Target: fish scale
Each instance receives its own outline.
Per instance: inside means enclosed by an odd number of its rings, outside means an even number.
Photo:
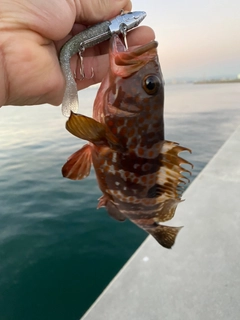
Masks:
[[[189,171],[180,165],[190,163],[177,155],[181,152],[190,150],[174,142],[164,140],[164,123],[163,118],[164,96],[164,83],[157,53],[157,42],[153,41],[140,47],[132,49],[126,49],[117,35],[111,37],[109,58],[110,66],[108,73],[102,82],[95,100],[92,118],[72,113],[65,127],[77,137],[90,141],[83,148],[72,156],[63,167],[63,176],[73,179],[81,179],[89,174],[91,165],[93,164],[99,186],[103,194],[98,203],[98,208],[105,207],[110,216],[122,222],[127,218],[153,236],[164,247],[171,248],[181,227],[174,227],[160,224],[169,220],[174,216],[177,205],[181,202],[182,184],[189,181],[183,173]],[[82,165],[87,161],[88,165]]]

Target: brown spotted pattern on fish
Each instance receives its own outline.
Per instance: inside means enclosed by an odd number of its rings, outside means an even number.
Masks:
[[[106,207],[109,215],[122,222],[127,218],[150,234],[162,245],[167,248],[171,248],[181,227],[172,227],[159,224],[169,220],[174,216],[177,205],[181,202],[182,184],[187,183],[188,179],[183,174],[188,171],[181,164],[192,164],[177,155],[183,151],[190,151],[177,143],[164,140],[164,123],[163,118],[164,96],[164,83],[157,54],[157,42],[153,41],[147,44],[137,48],[126,50],[118,36],[112,36],[110,50],[110,65],[109,72],[103,80],[95,100],[93,112],[93,119],[85,116],[72,113],[66,125],[67,129],[76,136],[89,141],[83,148],[71,156],[63,168],[63,175],[71,179],[82,179],[89,175],[91,163],[94,167],[99,186],[104,195],[99,199],[98,208]]]

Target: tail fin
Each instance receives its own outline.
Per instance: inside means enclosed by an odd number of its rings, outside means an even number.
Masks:
[[[144,228],[144,230],[145,230],[156,239],[158,243],[162,245],[164,247],[169,249],[174,245],[176,237],[178,233],[182,227],[173,227],[161,225],[157,225],[157,224],[149,228]]]

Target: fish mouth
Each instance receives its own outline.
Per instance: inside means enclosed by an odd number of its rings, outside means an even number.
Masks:
[[[125,52],[131,54],[131,53],[137,56],[139,56],[153,49],[157,48],[158,44],[158,42],[154,40],[148,43],[141,46],[136,47],[132,49],[127,49],[124,44],[121,40],[117,34],[113,34],[111,41],[112,39],[111,48],[112,52],[116,53]]]
[[[112,36],[110,46],[110,60],[111,68],[114,72],[114,73],[123,77],[128,76],[137,71],[151,60],[155,59],[157,55],[157,50],[158,42],[154,40],[150,42],[140,46],[127,49],[117,34]]]

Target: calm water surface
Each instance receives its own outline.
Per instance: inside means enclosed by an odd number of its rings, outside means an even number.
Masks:
[[[67,158],[85,143],[72,136],[64,129],[65,119],[58,108],[46,105],[35,107],[5,107],[0,110],[0,271],[0,320],[49,320],[75,320],[79,319],[145,238],[147,234],[129,222],[120,223],[110,219],[104,209],[96,210],[97,200],[101,194],[96,183],[94,172],[84,181],[71,181],[61,177],[61,168]],[[220,84],[218,85],[188,85],[166,86],[165,119],[166,139],[176,141],[192,149],[193,154],[184,156],[195,165],[192,178],[193,180],[223,143],[240,123],[240,84]],[[97,89],[91,88],[80,93],[80,109],[87,115],[91,114],[93,99]]]

